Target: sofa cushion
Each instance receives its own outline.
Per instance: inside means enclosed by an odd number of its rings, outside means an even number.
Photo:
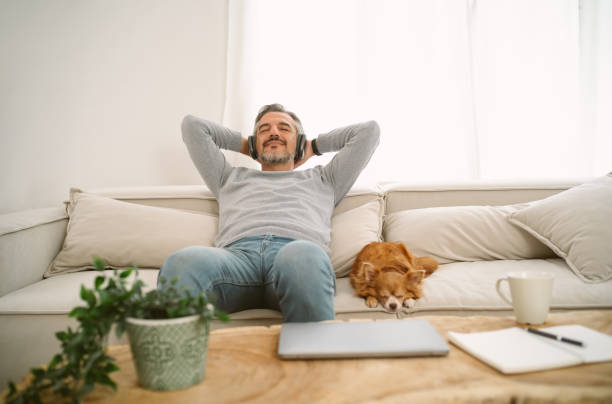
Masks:
[[[352,265],[357,255],[366,244],[376,241],[380,241],[382,225],[382,201],[378,201],[370,202],[358,207],[339,214],[332,217],[332,225],[330,247],[331,261],[337,277],[342,277],[346,276],[350,273]]]
[[[120,268],[136,265],[140,268],[156,269],[161,267],[168,255],[182,248],[192,245],[212,246],[218,229],[218,219],[216,215],[143,205],[139,203],[124,202],[72,188],[68,209],[69,220],[66,237],[61,250],[44,274],[47,277],[67,272],[74,272],[93,268],[92,257],[97,256],[103,259],[109,267]],[[337,276],[345,276],[349,273],[354,259],[363,246],[373,241],[379,241],[382,227],[382,202],[379,197],[375,200],[333,216],[330,246],[331,261]]]
[[[109,267],[127,267],[135,265],[141,268],[160,268],[168,255],[182,248],[192,245],[212,246],[217,232],[218,220],[216,216],[173,209],[148,206],[120,201],[72,189],[68,209],[69,220],[66,237],[62,248],[45,273],[45,277],[67,272],[73,272],[93,268],[92,257],[97,256],[103,259]]]
[[[507,221],[507,216],[524,205],[513,205],[509,206],[468,206],[440,207],[406,210],[393,213],[385,216],[383,233],[385,241],[402,242],[418,256],[430,255],[441,263],[503,259],[519,259],[544,258],[556,256],[551,250],[527,232],[512,225]]]
[[[597,284],[587,284],[577,278],[562,259],[557,257],[548,259],[476,261],[477,262],[456,262],[441,265],[438,270],[423,280],[423,297],[417,300],[414,307],[405,311],[414,312],[455,312],[512,310],[511,306],[502,300],[497,293],[495,285],[497,279],[504,277],[510,272],[548,272],[554,277],[551,305],[551,309],[591,309],[612,307],[612,280]],[[368,308],[365,303],[365,299],[355,295],[348,278],[342,278],[337,281],[337,294],[334,302],[337,315],[350,314],[350,317],[364,317],[364,312],[369,317],[378,312],[383,313],[384,309],[380,305],[375,308]]]
[[[424,280],[424,295],[410,311],[425,312],[447,311],[458,312],[488,310],[511,310],[511,307],[501,300],[495,289],[495,281],[510,272],[519,271],[542,271],[550,273],[554,276],[551,309],[590,309],[612,307],[612,281],[595,284],[584,283],[573,274],[562,258],[549,259],[519,260],[514,261],[506,260],[470,262],[458,262],[441,265],[439,269]],[[84,304],[79,295],[80,285],[93,286],[97,271],[86,271],[75,273],[67,273],[42,280],[6,295],[0,298],[0,320],[6,315],[66,314],[75,306]],[[337,280],[337,291],[334,302],[336,314],[352,317],[370,317],[378,313],[383,314],[389,318],[381,306],[369,309],[365,304],[364,299],[356,296],[350,284],[348,276]],[[280,319],[280,315],[277,311],[262,309],[253,309],[232,314],[232,319]],[[139,276],[146,283],[145,291],[155,288],[159,270],[139,270]],[[132,280],[134,275],[127,279]]]
[[[610,250],[612,243],[612,173],[592,181],[577,186],[553,196],[531,203],[525,208],[511,214],[509,218],[510,222],[527,231],[551,248],[554,252],[564,259],[577,276],[587,282],[601,282],[612,278],[612,254]]]

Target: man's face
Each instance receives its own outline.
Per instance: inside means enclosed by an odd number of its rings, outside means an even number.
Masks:
[[[287,163],[295,156],[297,133],[293,119],[288,114],[280,112],[268,112],[256,124],[256,142],[259,159],[262,163],[270,165]]]

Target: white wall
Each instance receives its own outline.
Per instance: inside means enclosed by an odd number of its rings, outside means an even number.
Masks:
[[[0,213],[58,205],[67,198],[70,187],[93,188],[135,185],[202,184],[201,180],[191,162],[180,137],[180,123],[183,116],[190,113],[221,121],[224,100],[227,30],[227,2],[223,0],[1,0],[0,9]]]

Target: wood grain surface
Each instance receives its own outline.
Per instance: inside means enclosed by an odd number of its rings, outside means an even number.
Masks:
[[[211,333],[205,379],[197,385],[180,391],[154,392],[140,388],[128,345],[109,347],[109,354],[116,358],[121,370],[111,375],[118,385],[118,392],[98,386],[86,399],[86,403],[223,403],[244,402],[281,403],[321,402],[332,403],[377,402],[462,402],[513,403],[522,402],[555,403],[612,402],[612,362],[576,366],[568,368],[507,376],[500,373],[450,344],[451,351],[447,357],[421,358],[304,360],[282,361],[276,356],[280,326],[266,327],[245,327],[216,330]],[[491,330],[516,326],[513,317],[485,316],[462,317],[454,316],[419,316],[429,321],[446,340],[448,331],[467,332]],[[551,314],[544,327],[565,324],[581,324],[612,335],[612,310],[606,311],[580,311]]]

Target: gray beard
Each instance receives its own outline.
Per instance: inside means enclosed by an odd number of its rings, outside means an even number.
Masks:
[[[260,158],[262,164],[271,165],[284,164],[288,162],[294,158],[294,153],[285,152],[280,152],[264,151],[260,157]]]

